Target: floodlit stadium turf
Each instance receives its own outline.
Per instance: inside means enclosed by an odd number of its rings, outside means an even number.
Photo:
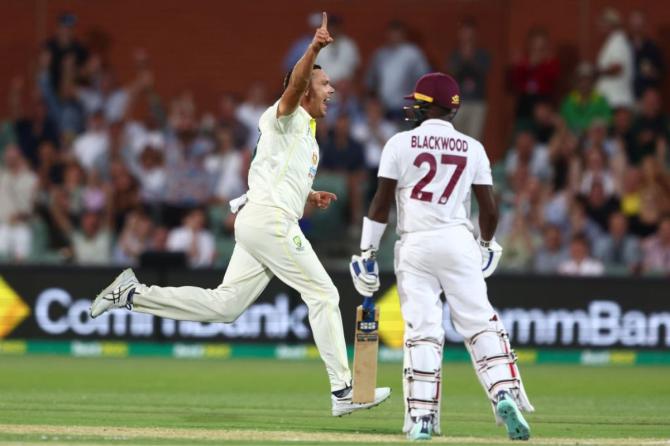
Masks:
[[[0,444],[23,445],[72,445],[275,444],[386,444],[406,441],[399,433],[402,417],[401,364],[380,364],[379,384],[393,387],[392,399],[375,409],[341,418],[330,417],[330,404],[325,373],[320,361],[234,360],[185,360],[148,358],[105,359],[54,357],[23,357],[1,356],[0,361]],[[529,365],[522,368],[528,393],[538,412],[528,416],[533,436],[531,444],[564,445],[670,444],[670,367]],[[434,438],[434,443],[481,445],[509,443],[502,428],[494,425],[491,410],[471,368],[462,364],[445,364],[442,423],[445,435]]]

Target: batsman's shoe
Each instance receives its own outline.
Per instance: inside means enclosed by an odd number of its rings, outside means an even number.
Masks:
[[[501,419],[503,420],[507,430],[509,438],[512,440],[528,440],[530,437],[530,428],[512,397],[506,391],[501,391],[498,395],[496,407],[496,412]]]
[[[97,295],[90,308],[90,316],[94,318],[113,308],[125,307],[131,309],[132,296],[139,283],[132,269],[128,268],[118,275],[112,283]]]
[[[387,387],[377,388],[375,390],[375,396],[374,401],[367,403],[352,403],[352,396],[353,394],[351,386],[341,391],[343,395],[337,396],[331,393],[332,405],[332,415],[338,417],[351,413],[357,410],[365,409],[369,409],[380,404],[390,397],[391,389]]]
[[[431,415],[427,415],[414,420],[414,424],[410,430],[407,434],[407,438],[412,441],[432,440],[433,423],[433,419]]]

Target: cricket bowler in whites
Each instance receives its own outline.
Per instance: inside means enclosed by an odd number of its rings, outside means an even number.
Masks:
[[[482,144],[470,137],[455,130],[451,122],[457,112],[460,101],[459,88],[454,79],[442,72],[424,75],[417,83],[414,91],[408,98],[415,103],[406,109],[408,120],[417,121],[417,128],[394,135],[383,148],[378,174],[378,188],[363,224],[360,256],[352,256],[352,277],[357,290],[364,295],[370,295],[379,288],[378,274],[369,274],[363,266],[373,261],[386,225],[394,195],[397,203],[399,240],[396,244],[394,265],[404,324],[404,349],[403,384],[405,407],[404,431],[411,440],[427,440],[440,431],[441,371],[444,339],[443,310],[440,294],[444,292],[455,328],[463,337],[477,375],[492,405],[497,423],[504,423],[512,440],[528,440],[531,430],[520,411],[534,411],[526,395],[506,330],[488,300],[485,280],[495,269],[503,250],[494,239],[498,216],[493,194],[490,164]],[[476,240],[470,218],[471,189],[479,205],[480,236]]]
[[[95,317],[112,308],[125,306],[135,311],[178,320],[231,323],[256,300],[274,275],[299,292],[309,309],[309,319],[314,339],[327,370],[331,388],[332,414],[338,416],[378,405],[390,395],[390,388],[376,388],[374,400],[365,404],[352,403],[351,380],[337,290],[297,223],[307,202],[320,208],[326,208],[335,197],[332,193],[311,190],[319,159],[319,148],[315,139],[316,119],[325,116],[330,98],[334,91],[325,72],[314,64],[319,51],[333,41],[327,29],[327,15],[323,13],[322,23],[305,53],[285,79],[285,88],[281,98],[264,112],[259,121],[260,137],[248,176],[249,191],[230,205],[237,214],[235,225],[236,244],[222,283],[215,290],[188,286],[178,287],[158,287],[140,283],[130,268],[126,270],[98,295],[91,307],[91,316]]]

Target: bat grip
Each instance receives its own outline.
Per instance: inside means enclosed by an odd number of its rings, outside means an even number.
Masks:
[[[368,312],[372,311],[373,313],[374,309],[374,302],[372,296],[368,296],[370,297],[364,297],[362,305],[364,311]]]

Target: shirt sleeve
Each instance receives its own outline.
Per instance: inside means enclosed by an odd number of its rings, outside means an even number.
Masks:
[[[277,132],[283,133],[287,131],[293,121],[298,115],[300,105],[290,114],[279,117],[277,116],[279,103],[279,99],[270,107],[262,114],[259,124],[260,131],[271,129]]]
[[[395,138],[391,138],[385,145],[382,151],[378,172],[378,177],[383,177],[398,180],[400,176],[397,150],[396,146],[394,144]]]
[[[482,185],[493,185],[491,169],[489,160],[482,146],[479,161],[475,175],[473,180],[473,184]]]

